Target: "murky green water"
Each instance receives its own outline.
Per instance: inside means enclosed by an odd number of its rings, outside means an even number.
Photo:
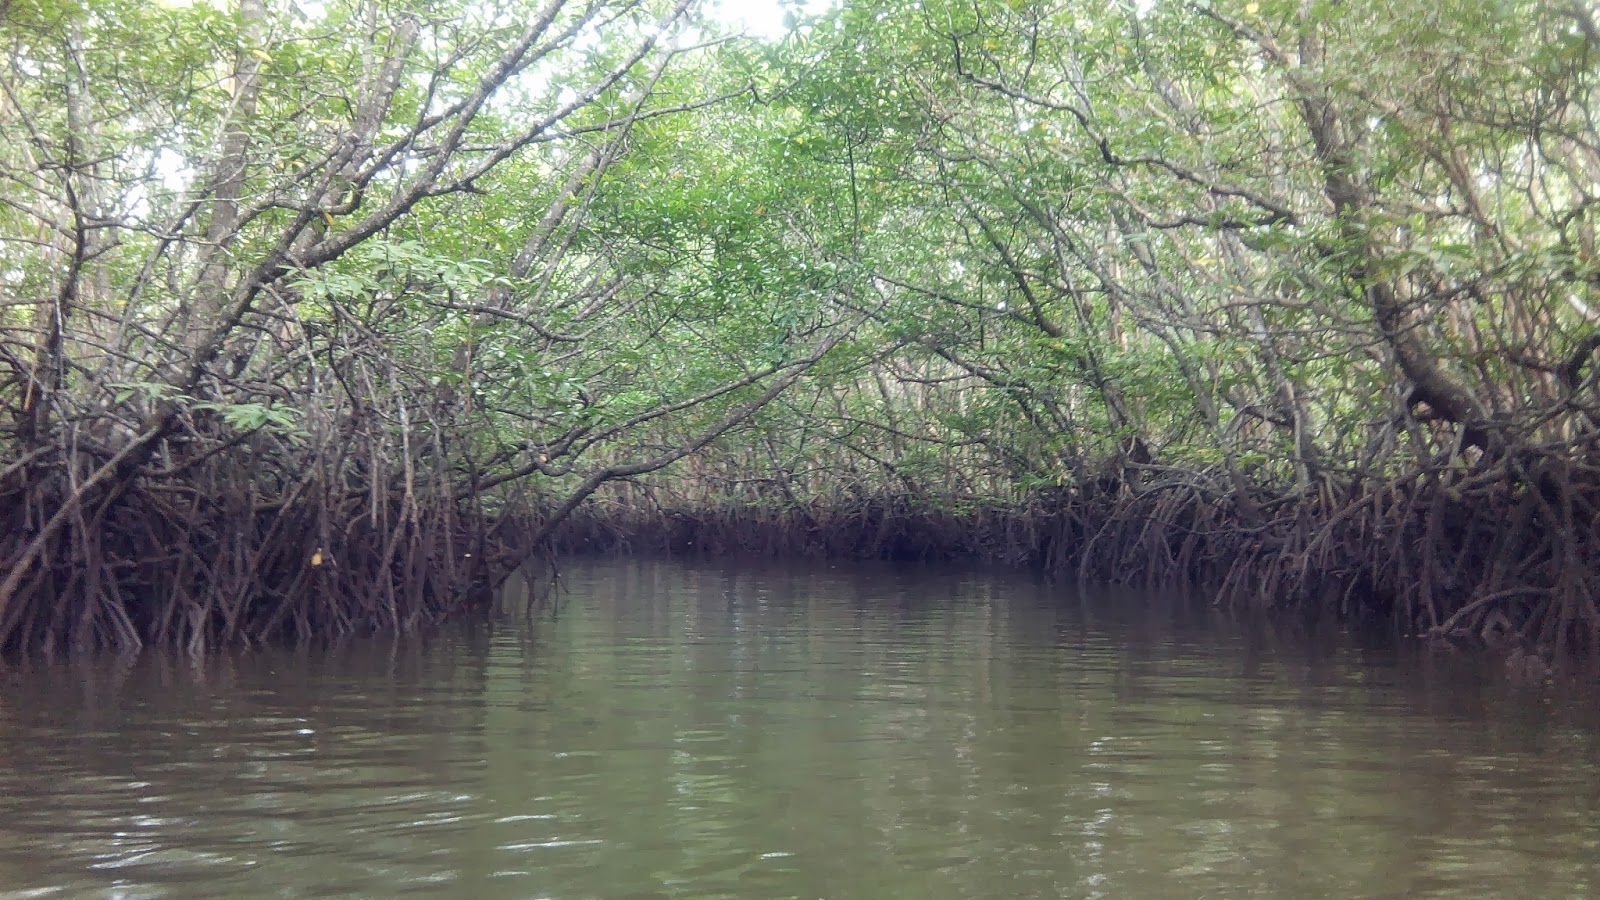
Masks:
[[[911,570],[725,569],[624,562],[571,566],[560,616],[527,626],[466,627],[425,641],[362,641],[334,651],[257,654],[211,661],[202,672],[153,659],[120,668],[108,662],[10,672],[0,696],[0,896],[391,896],[408,893],[481,898],[1556,897],[1600,897],[1600,740],[1583,701],[1512,689],[1460,665],[1332,643],[1307,644],[1170,614],[1137,615],[1127,602],[1062,603],[1060,590],[1019,579]]]

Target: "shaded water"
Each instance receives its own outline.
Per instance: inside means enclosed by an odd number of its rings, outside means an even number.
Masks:
[[[1600,732],[1581,701],[1510,688],[1465,666],[1334,642],[1306,644],[1114,600],[1063,603],[1060,589],[1009,576],[890,569],[738,569],[627,562],[573,564],[559,615],[517,625],[461,627],[425,640],[367,640],[334,650],[259,653],[209,661],[203,671],[150,658],[121,668],[109,661],[11,671],[0,695],[0,896],[391,896],[408,893],[487,898],[912,897],[1600,897]]]

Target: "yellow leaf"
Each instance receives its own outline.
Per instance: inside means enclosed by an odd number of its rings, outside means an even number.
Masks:
[[[1251,2],[1245,5],[1244,9],[1246,14],[1254,16],[1259,12],[1259,3]]]
[[[253,49],[249,51],[250,55],[265,63],[272,63],[272,57],[264,51],[260,49]]]
[[[320,548],[312,554],[310,562],[313,567],[320,567],[323,562],[323,555]]]
[[[323,211],[323,217],[325,221],[328,226],[332,226],[334,223],[334,218],[329,212]]]

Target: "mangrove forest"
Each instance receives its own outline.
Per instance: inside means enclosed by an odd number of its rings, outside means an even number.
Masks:
[[[729,0],[0,0],[0,632],[3,652],[213,648],[379,630],[409,631],[486,606],[513,571],[565,551],[980,559],[1042,568],[1066,578],[1180,589],[1231,611],[1315,614],[1552,660],[1600,653],[1600,12],[1586,0],[878,0],[749,5],[786,13],[781,29],[750,29]]]

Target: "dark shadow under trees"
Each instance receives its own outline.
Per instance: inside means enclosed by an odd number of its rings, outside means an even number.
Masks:
[[[612,497],[567,520],[553,534],[552,551],[830,559],[971,560],[1038,568],[1085,585],[1124,584],[1150,591],[1182,590],[1234,612],[1323,616],[1336,621],[1387,626],[1401,636],[1448,639],[1563,657],[1593,655],[1600,645],[1600,468],[1532,455],[1504,461],[1469,474],[1452,467],[1379,482],[1324,485],[1310,495],[1262,486],[1240,494],[1222,473],[1148,468],[1138,489],[1109,478],[1037,493],[1019,502],[935,503],[901,495],[838,497],[795,506],[778,500],[665,507]]]

